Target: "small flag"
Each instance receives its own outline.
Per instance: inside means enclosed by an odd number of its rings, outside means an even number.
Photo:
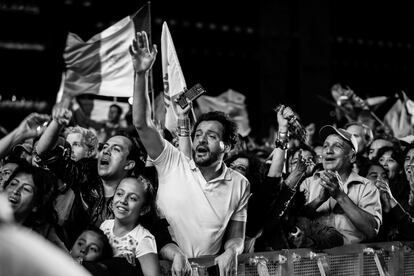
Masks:
[[[186,89],[186,84],[176,52],[171,35],[166,22],[164,22],[162,28],[161,43],[162,66],[164,89],[164,101],[166,110],[165,121],[165,127],[171,131],[175,131],[177,127],[177,116],[172,105],[176,103],[173,102],[174,97]]]
[[[145,4],[141,9],[131,16],[127,16],[102,32],[94,36],[85,43],[80,37],[73,33],[68,34],[64,55],[66,70],[64,80],[64,93],[69,93],[74,96],[82,94],[96,94],[101,96],[124,97],[131,97],[133,93],[134,72],[131,58],[128,49],[137,31],[146,31],[149,36],[151,32],[149,4]]]

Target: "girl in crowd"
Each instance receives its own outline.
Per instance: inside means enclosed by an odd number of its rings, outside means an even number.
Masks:
[[[154,191],[150,182],[141,176],[137,178],[128,177],[122,180],[116,189],[113,201],[113,209],[115,217],[114,219],[104,221],[100,227],[107,236],[114,251],[114,257],[118,257],[125,258],[131,265],[135,266],[137,257],[144,276],[160,275],[156,245],[154,236],[144,227],[150,224],[155,217],[154,198]]]
[[[50,173],[43,169],[22,163],[16,169],[4,185],[4,191],[13,210],[16,222],[34,230],[61,248],[67,250],[56,232],[56,225],[57,217],[53,205],[53,201],[56,194],[56,178]]]

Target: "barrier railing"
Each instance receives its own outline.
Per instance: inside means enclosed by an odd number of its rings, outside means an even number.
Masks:
[[[383,243],[357,244],[334,248],[318,252],[314,252],[309,249],[291,249],[269,252],[257,252],[249,254],[243,254],[238,257],[238,276],[277,276],[290,275],[312,276],[316,275],[329,276],[337,275],[346,276],[357,276],[361,275],[366,276],[377,275],[381,276],[404,275],[414,275],[414,242],[389,242]],[[200,258],[190,259],[193,275],[200,276],[214,276],[208,272],[208,268],[214,265],[214,256],[207,256]],[[171,275],[169,262],[161,261],[162,271],[164,275]]]

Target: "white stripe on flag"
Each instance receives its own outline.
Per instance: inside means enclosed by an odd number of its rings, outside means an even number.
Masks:
[[[171,131],[175,131],[177,124],[177,115],[176,115],[172,105],[172,100],[176,95],[185,90],[186,84],[181,68],[176,52],[171,35],[167,25],[165,21],[162,26],[161,43],[162,67],[163,74],[164,90],[164,98],[166,109],[165,127]]]

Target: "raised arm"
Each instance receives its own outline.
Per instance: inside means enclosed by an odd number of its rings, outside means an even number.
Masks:
[[[282,105],[277,113],[278,129],[276,140],[276,147],[272,153],[272,160],[271,165],[268,172],[268,177],[281,177],[282,175],[284,165],[285,161],[286,147],[283,146],[288,144],[288,122],[287,118],[293,114],[293,111],[288,107]]]
[[[176,102],[172,103],[178,115],[177,130],[178,140],[179,146],[179,150],[184,153],[187,157],[191,159],[192,157],[192,143],[190,135],[191,129],[189,115],[190,109],[191,111],[192,106],[191,101],[189,104],[186,108],[182,109]]]
[[[3,138],[0,141],[0,159],[5,157],[15,145],[22,142],[27,139],[36,137],[41,134],[44,129],[43,125],[51,118],[47,115],[42,114],[32,113],[21,122],[19,126]]]
[[[67,108],[64,108],[62,104],[58,104],[53,108],[52,115],[52,120],[39,140],[36,146],[36,151],[39,156],[43,156],[55,148],[60,132],[64,126],[68,124],[71,118],[72,114]]]
[[[164,147],[162,138],[151,119],[151,112],[148,91],[148,74],[155,60],[157,52],[156,44],[152,48],[150,51],[147,35],[144,31],[142,32],[138,32],[130,48],[130,53],[132,57],[135,74],[135,78],[133,100],[133,123],[148,154],[152,159],[156,159],[161,153]]]

